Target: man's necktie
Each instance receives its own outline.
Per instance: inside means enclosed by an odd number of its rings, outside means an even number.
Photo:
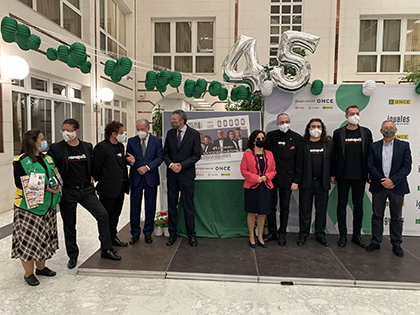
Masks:
[[[145,155],[146,147],[145,140],[142,140],[142,145],[141,143],[143,158]]]
[[[180,145],[181,139],[181,134],[182,130],[178,130],[178,137],[177,135],[178,143],[178,147]]]

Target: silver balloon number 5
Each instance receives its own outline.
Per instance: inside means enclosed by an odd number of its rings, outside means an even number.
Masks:
[[[282,35],[280,44],[279,45],[277,57],[281,65],[280,67],[276,67],[270,72],[273,82],[280,88],[288,92],[296,92],[303,88],[310,79],[311,67],[309,61],[299,54],[292,50],[297,46],[314,53],[320,40],[320,37],[306,33],[294,31],[285,31]],[[296,75],[292,77],[286,76],[284,66],[290,66],[294,68]]]
[[[264,72],[264,68],[258,63],[256,49],[256,40],[247,36],[241,35],[239,38],[231,48],[222,65],[223,77],[226,82],[245,83],[249,85],[253,94],[260,90],[260,85],[263,81],[265,75]],[[246,66],[243,71],[236,71],[235,67],[243,54],[245,56]]]

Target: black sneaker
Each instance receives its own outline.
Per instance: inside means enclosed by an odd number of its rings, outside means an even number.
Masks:
[[[24,280],[26,281],[28,285],[32,286],[36,286],[40,284],[38,280],[35,276],[34,274],[29,275],[31,276],[25,277],[24,275]]]
[[[371,243],[366,247],[366,251],[368,252],[372,252],[376,250],[380,249],[380,245],[375,243]]]
[[[45,268],[41,270],[36,269],[35,274],[37,275],[41,275],[49,277],[52,277],[56,275],[56,273],[57,272],[53,271],[47,267],[43,267]]]

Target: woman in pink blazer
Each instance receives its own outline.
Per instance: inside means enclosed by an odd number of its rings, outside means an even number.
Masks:
[[[245,151],[240,166],[241,173],[245,180],[244,184],[245,192],[245,198],[244,203],[246,212],[248,212],[247,220],[249,231],[249,246],[255,249],[256,245],[254,234],[255,216],[257,215],[258,236],[257,241],[259,246],[266,248],[266,245],[263,240],[263,232],[265,216],[271,212],[271,190],[273,186],[272,180],[276,174],[274,157],[270,151],[264,149],[266,142],[266,136],[264,132],[260,130],[256,130],[251,133],[247,146],[249,150]]]

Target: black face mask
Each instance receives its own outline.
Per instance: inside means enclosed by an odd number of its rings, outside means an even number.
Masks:
[[[265,141],[261,140],[257,140],[256,142],[256,146],[259,148],[263,148],[265,144]]]

